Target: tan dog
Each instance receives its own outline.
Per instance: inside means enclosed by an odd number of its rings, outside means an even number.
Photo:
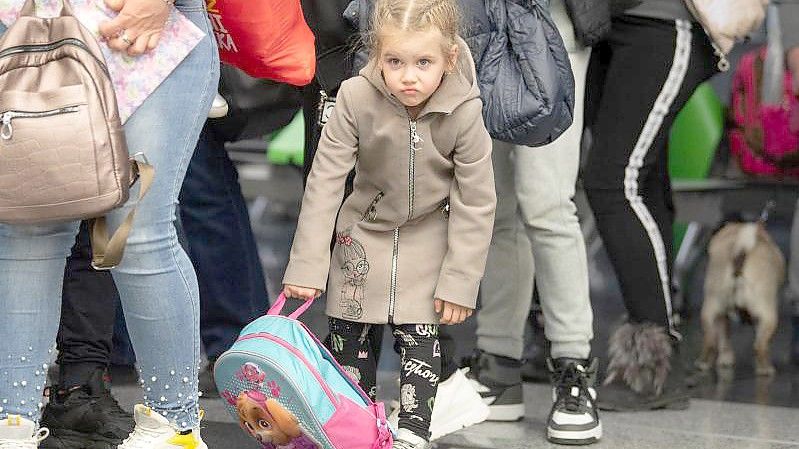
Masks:
[[[728,368],[734,365],[735,355],[729,339],[730,313],[741,312],[747,314],[756,326],[754,346],[756,375],[769,376],[776,372],[770,358],[770,342],[777,328],[779,292],[785,278],[785,258],[764,227],[764,219],[756,222],[727,224],[712,238],[708,249],[709,259],[704,288],[704,302],[701,313],[702,326],[704,334],[702,355],[698,363],[700,369],[709,370],[714,364],[718,368]]]

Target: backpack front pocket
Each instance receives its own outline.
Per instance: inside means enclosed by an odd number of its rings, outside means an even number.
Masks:
[[[42,92],[8,91],[0,94],[0,207],[13,207],[17,205],[38,206],[61,204],[96,197],[99,193],[95,152],[85,150],[96,147],[85,88],[81,84]]]

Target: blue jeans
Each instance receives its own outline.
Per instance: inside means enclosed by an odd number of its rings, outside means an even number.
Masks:
[[[186,175],[180,196],[180,214],[182,227],[190,256],[197,272],[200,290],[201,336],[209,360],[216,359],[235,342],[241,329],[268,309],[268,299],[263,270],[250,223],[249,213],[239,185],[237,170],[226,152],[222,138],[215,132],[213,125],[205,124]]]
[[[188,257],[179,244],[173,222],[180,188],[218,82],[218,55],[214,40],[207,36],[140,107],[124,126],[131,153],[143,151],[156,170],[155,182],[146,198],[140,202],[123,260],[112,273],[117,286],[138,361],[145,403],[184,430],[196,427],[199,421],[197,383],[200,353],[199,336],[199,294],[195,272]],[[0,341],[3,345],[0,356],[0,420],[8,414],[19,414],[38,421],[46,372],[58,328],[65,261],[79,227],[77,222],[21,226],[0,225]],[[177,7],[210,37],[210,28],[202,0],[178,0]],[[110,214],[110,223],[114,228],[122,221],[136,201],[139,188],[135,188],[128,204]]]

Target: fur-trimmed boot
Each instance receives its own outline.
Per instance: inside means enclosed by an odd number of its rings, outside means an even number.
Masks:
[[[598,405],[600,409],[615,411],[633,411],[663,409],[686,409],[689,404],[689,396],[684,384],[684,368],[679,356],[677,341],[661,326],[650,323],[631,324],[627,323],[618,328],[610,338],[609,361],[606,380],[598,393]]]

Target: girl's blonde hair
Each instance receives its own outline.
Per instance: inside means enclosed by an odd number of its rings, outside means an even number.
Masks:
[[[460,31],[461,17],[457,0],[378,0],[374,8],[369,34],[365,37],[372,58],[379,56],[384,35],[390,30],[403,31],[427,31],[431,29],[438,29],[445,38],[441,45],[446,54],[451,46],[456,43],[456,38]]]

